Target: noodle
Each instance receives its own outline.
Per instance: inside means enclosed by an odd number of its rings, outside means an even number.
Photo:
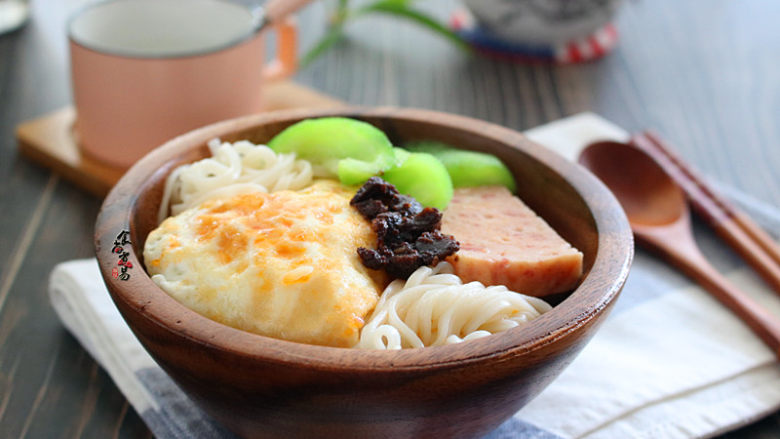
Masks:
[[[278,154],[266,146],[253,144],[245,139],[232,144],[227,142],[222,143],[217,139],[213,139],[207,144],[213,156],[191,164],[179,166],[167,178],[158,216],[159,224],[170,214],[175,215],[204,201],[217,197],[225,197],[254,192],[273,192],[287,189],[296,190],[307,186],[312,182],[312,165],[307,160],[296,160],[295,154]]]
[[[443,262],[434,267],[420,267],[405,281],[396,279],[385,289],[371,316],[361,332],[359,341],[356,347],[368,349],[391,349],[412,348],[456,343],[482,337],[523,325],[552,308],[540,299],[513,292],[502,286],[486,287],[477,281],[464,284],[454,273],[450,263]]]

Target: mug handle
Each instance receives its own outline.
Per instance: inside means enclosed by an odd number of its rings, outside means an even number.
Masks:
[[[287,17],[272,23],[272,25],[277,34],[277,51],[275,59],[270,62],[265,68],[263,74],[266,80],[277,80],[289,76],[295,72],[298,66],[297,59],[297,24],[293,17]]]

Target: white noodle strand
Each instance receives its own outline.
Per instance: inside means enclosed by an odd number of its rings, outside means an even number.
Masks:
[[[452,266],[445,261],[434,267],[420,267],[405,281],[396,279],[386,288],[368,321],[362,330],[357,347],[368,349],[395,349],[442,345],[475,339],[523,325],[551,309],[550,305],[540,299],[513,292],[502,286],[486,287],[478,282],[463,283],[453,272]]]
[[[162,222],[169,214],[176,215],[209,199],[256,192],[273,192],[283,190],[299,190],[311,184],[313,176],[312,165],[307,160],[296,159],[295,154],[278,154],[266,146],[253,144],[245,139],[234,143],[222,142],[218,139],[213,139],[207,143],[212,156],[191,164],[179,166],[167,178],[158,215],[158,223]]]

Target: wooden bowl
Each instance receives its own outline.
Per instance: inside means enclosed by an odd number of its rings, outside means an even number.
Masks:
[[[217,123],[173,139],[134,165],[107,196],[96,224],[96,252],[103,278],[118,309],[143,345],[170,376],[203,409],[235,433],[245,437],[475,437],[490,432],[544,389],[574,358],[606,316],[625,282],[633,254],[633,240],[625,215],[611,193],[586,170],[533,143],[515,131],[473,119],[429,111],[388,108],[365,109],[345,108],[321,111],[301,110],[256,115]],[[565,238],[584,253],[585,273],[579,285],[549,312],[524,327],[456,345],[396,351],[370,351],[299,344],[248,333],[212,321],[179,304],[153,283],[143,268],[142,251],[147,234],[154,229],[165,178],[174,167],[208,156],[206,143],[215,136],[227,141],[245,139],[262,144],[291,124],[305,118],[335,115],[351,117],[374,124],[385,132],[395,144],[408,140],[435,139],[463,148],[494,153],[506,163],[516,177],[518,195]],[[118,266],[118,257],[125,252],[132,268]],[[121,254],[114,241],[127,230],[130,243],[118,242]]]

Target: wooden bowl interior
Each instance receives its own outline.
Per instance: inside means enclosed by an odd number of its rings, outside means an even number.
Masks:
[[[581,341],[617,297],[627,274],[632,255],[631,231],[616,200],[600,182],[582,168],[531,142],[515,131],[465,117],[420,110],[385,108],[368,109],[351,108],[325,111],[304,110],[251,116],[218,123],[180,136],[146,156],[127,173],[107,197],[97,223],[96,247],[102,275],[115,301],[125,317],[146,328],[164,328],[172,338],[193,340],[224,352],[240,353],[248,361],[272,361],[300,365],[299,358],[307,358],[307,367],[325,370],[362,371],[389,371],[401,368],[446,368],[451,362],[523,355],[529,362],[542,361],[546,355],[564,351]],[[584,254],[585,274],[573,291],[544,298],[556,307],[528,325],[467,343],[396,352],[380,351],[360,351],[295,343],[252,334],[219,324],[188,309],[163,292],[142,269],[127,282],[119,281],[111,275],[115,260],[110,250],[118,230],[129,230],[133,243],[130,258],[135,266],[143,267],[142,255],[146,237],[157,225],[157,215],[167,175],[177,166],[209,156],[207,142],[217,136],[224,141],[248,140],[261,145],[288,126],[305,117],[344,116],[366,121],[385,131],[395,144],[418,140],[441,141],[460,148],[496,154],[510,169],[518,183],[517,195]]]
[[[483,136],[467,129],[432,124],[426,121],[412,120],[399,121],[395,119],[356,114],[349,116],[371,123],[386,133],[396,146],[408,141],[425,140],[440,141],[462,149],[486,152],[497,156],[509,167],[517,183],[517,196],[543,218],[565,239],[584,253],[584,274],[588,273],[594,262],[598,249],[598,232],[594,218],[584,199],[564,177],[523,150],[493,138]],[[131,226],[136,254],[142,257],[145,240],[148,235],[157,225],[157,214],[163,193],[166,177],[179,165],[196,161],[210,155],[204,139],[201,144],[184,152],[158,169],[139,192],[132,214]],[[288,119],[239,130],[220,137],[224,141],[248,140],[257,144],[265,144],[275,135],[298,120]],[[547,299],[556,303],[566,298],[570,292]]]

